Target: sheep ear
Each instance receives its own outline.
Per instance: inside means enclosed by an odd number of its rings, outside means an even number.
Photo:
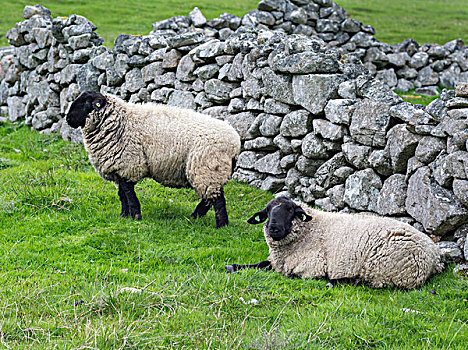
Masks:
[[[246,221],[250,224],[258,224],[264,222],[268,217],[267,209],[266,208],[256,213],[250,218]]]
[[[305,212],[300,206],[296,207],[295,212],[296,217],[300,218],[303,222],[307,222],[313,219],[312,218],[312,217]]]

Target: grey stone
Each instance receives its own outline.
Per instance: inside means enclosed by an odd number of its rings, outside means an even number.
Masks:
[[[292,137],[296,137],[301,136],[307,134],[310,129],[310,124],[311,116],[307,111],[303,110],[297,110],[286,115],[283,120],[280,127],[280,131],[282,136]]]
[[[196,7],[189,13],[188,17],[193,25],[196,27],[201,27],[206,24],[207,21],[205,17],[199,9],[200,8]]]
[[[357,21],[350,18],[346,18],[341,24],[341,29],[345,32],[352,33],[356,33],[360,31],[361,27],[361,23]]]
[[[182,54],[178,51],[175,49],[173,49],[165,53],[162,63],[162,68],[166,69],[170,69],[177,68],[178,64],[182,58]]]
[[[346,99],[352,99],[356,98],[356,88],[354,83],[355,82],[347,80],[349,81],[345,81],[339,85],[338,90],[338,94],[341,98]]]
[[[304,52],[287,56],[278,60],[276,67],[279,71],[286,73],[298,74],[321,73],[335,73],[338,71],[339,67],[337,60],[331,55],[321,53],[309,52]]]
[[[468,169],[468,152],[464,151],[459,151],[449,154],[441,153],[435,160],[432,164],[432,167],[434,178],[441,186],[449,187],[451,184],[454,178],[463,179],[467,179]]]
[[[455,92],[455,96],[458,97],[468,97],[468,82],[461,82],[457,84]]]
[[[405,79],[398,79],[398,81],[397,85],[395,89],[399,91],[405,92],[410,90],[413,89],[414,85],[413,83]]]
[[[287,155],[282,158],[281,157],[280,164],[281,168],[285,169],[289,169],[295,165],[297,159],[297,155],[293,154],[288,154],[290,155]]]
[[[264,68],[262,74],[262,79],[264,87],[265,94],[272,97],[278,101],[289,104],[294,104],[295,102],[293,95],[292,77],[287,75],[283,75],[274,73],[270,68]]]
[[[326,139],[333,141],[337,141],[341,140],[346,133],[346,128],[343,126],[334,124],[327,120],[321,119],[314,119],[312,123],[313,125],[313,129],[316,134],[321,136]]]
[[[242,140],[244,140],[249,137],[249,128],[256,118],[255,114],[248,112],[244,112],[237,114],[232,114],[228,115],[225,119],[239,134]]]
[[[39,5],[29,6],[25,6],[25,7],[23,11],[23,18],[28,19],[29,19],[35,15],[47,16],[51,17],[51,13],[50,10],[41,5],[37,4]]]
[[[345,166],[346,162],[344,155],[341,153],[337,153],[332,157],[321,165],[315,172],[314,177],[317,185],[322,186],[325,190],[329,188],[340,183],[343,179],[340,174]]]
[[[280,128],[283,118],[278,116],[269,114],[265,114],[264,118],[259,128],[260,133],[264,136],[275,136],[279,134],[280,132]]]
[[[196,68],[193,74],[203,80],[207,80],[213,78],[219,71],[219,66],[216,64],[209,64]]]
[[[435,96],[439,94],[437,86],[425,86],[415,89],[415,94],[430,96],[430,97]]]
[[[342,210],[345,206],[344,198],[345,188],[344,184],[339,184],[327,190],[326,194],[329,198],[331,203],[337,208]]]
[[[416,52],[411,58],[408,64],[411,68],[419,69],[427,65],[429,57],[429,56],[427,53],[423,52]]]
[[[269,151],[278,149],[277,148],[275,144],[274,144],[272,139],[270,138],[263,137],[259,137],[254,139],[245,141],[244,144],[244,150],[248,150]]]
[[[101,74],[99,70],[92,65],[88,63],[81,66],[77,73],[76,78],[80,91],[86,91],[90,90],[97,91],[99,90],[98,79],[100,74]]]
[[[353,43],[358,47],[366,48],[372,46],[373,44],[376,40],[373,36],[366,33],[361,32],[357,32],[349,41],[349,42]]]
[[[388,61],[389,64],[396,67],[403,67],[410,58],[408,54],[405,52],[400,52],[396,53],[391,53],[387,55]]]
[[[291,112],[291,107],[285,103],[279,102],[271,98],[267,98],[265,101],[264,105],[264,109],[266,113],[279,114],[287,114]]]
[[[92,59],[92,64],[97,68],[101,70],[105,70],[108,68],[113,66],[115,62],[114,56],[112,52],[106,50],[105,52],[97,56]]]
[[[144,66],[141,70],[141,75],[144,82],[147,83],[153,81],[157,81],[160,76],[165,72],[162,68],[162,63],[160,62],[154,62]]]
[[[370,167],[369,159],[370,155],[372,151],[372,148],[368,146],[365,146],[353,143],[343,143],[342,146],[342,151],[348,163],[352,165],[358,169],[365,169]]]
[[[231,91],[235,89],[237,85],[216,79],[209,79],[205,84],[205,91],[209,100],[220,103],[224,102],[229,100],[229,95]]]
[[[176,78],[182,81],[186,82],[190,81],[194,81],[196,78],[193,73],[195,69],[196,65],[195,63],[190,56],[191,55],[187,55],[183,57],[182,58],[177,67],[176,74]]]
[[[426,86],[437,85],[439,81],[439,76],[437,72],[434,72],[430,66],[427,66],[423,68],[418,72],[418,76],[416,80],[416,84],[420,86]],[[437,91],[436,96],[438,93]]]
[[[429,164],[436,158],[438,154],[446,148],[446,143],[440,138],[433,137],[429,136],[423,136],[419,142],[416,148],[415,153],[416,158],[421,162],[425,164]]]
[[[285,179],[280,179],[273,176],[267,176],[267,178],[263,181],[261,186],[260,187],[261,190],[275,192],[282,190],[285,184]]]
[[[224,54],[225,43],[218,40],[212,40],[198,46],[191,51],[190,50],[189,55],[193,55],[198,58],[200,59],[204,59],[213,58],[220,55]]]
[[[282,136],[283,135],[277,135],[273,140],[273,141],[280,149],[282,154],[290,154],[294,152],[293,148],[289,139]]]
[[[327,149],[323,142],[323,140],[314,133],[308,133],[303,139],[301,147],[303,155],[308,158],[315,159],[328,159],[328,154]]]
[[[358,103],[352,117],[350,127],[350,134],[356,141],[364,145],[385,147],[386,143],[386,132],[390,122],[390,117],[389,112],[390,108],[389,104],[380,102],[375,100],[366,99]]]
[[[445,241],[441,241],[436,243],[436,245],[440,248],[441,254],[442,262],[446,263],[455,262],[459,262],[463,260],[463,254],[461,250],[458,246],[456,242]]]
[[[454,179],[453,182],[453,191],[458,200],[465,206],[468,206],[468,181],[466,180]]]
[[[178,35],[167,37],[166,39],[168,47],[173,48],[178,48],[191,45],[200,43],[201,42],[205,39],[205,35],[201,32],[197,31],[192,31],[190,32],[186,32]]]
[[[359,210],[365,210],[376,211],[378,195],[382,187],[382,183],[379,176],[371,169],[366,169],[357,172],[349,176],[345,184],[345,189],[344,200],[351,208]]]
[[[266,173],[274,175],[279,175],[284,173],[284,171],[279,165],[281,157],[279,151],[266,155],[257,161],[256,162],[254,166],[254,169],[262,173]]]
[[[250,77],[245,80],[241,82],[242,92],[243,97],[247,97],[260,98],[261,94],[262,86],[262,82],[257,79],[253,77]],[[270,90],[273,91],[275,90]]]
[[[399,174],[394,174],[385,180],[379,194],[377,201],[377,213],[381,215],[397,215],[406,213],[405,203],[406,199],[407,185],[405,181],[405,175]]]
[[[388,157],[384,151],[385,150],[375,150],[373,151],[372,151],[369,157],[369,163],[372,168],[380,174],[386,176],[387,176],[391,175],[393,171],[391,166],[389,157]]]
[[[404,67],[396,71],[397,76],[400,78],[404,78],[410,80],[414,79],[417,77],[418,73],[416,69],[407,67],[408,66],[404,66]]]
[[[73,36],[68,39],[68,43],[73,50],[75,50],[88,47],[90,44],[91,34],[84,34],[77,36]]]
[[[300,156],[297,161],[296,163],[296,167],[301,173],[303,177],[303,175],[310,176],[314,176],[316,171],[324,162],[324,160],[307,158],[304,156]]]
[[[194,97],[192,93],[187,91],[183,91],[175,90],[170,96],[167,103],[168,105],[177,106],[182,108],[186,108],[194,110],[196,107]]]
[[[228,112],[233,113],[241,112],[244,111],[246,106],[245,101],[243,98],[232,98],[230,102],[228,108]]]
[[[446,107],[450,109],[457,108],[464,108],[468,107],[468,98],[462,97],[456,97],[446,102]]]
[[[263,0],[258,3],[258,9],[262,11],[269,11],[269,12],[273,11],[277,11],[284,12],[286,8],[286,1],[284,0]]]
[[[398,82],[398,80],[397,76],[394,71],[392,67],[391,69],[382,70],[376,73],[376,79],[378,79],[384,82],[390,87],[392,87],[392,88],[396,86]]]
[[[145,86],[145,83],[142,76],[141,70],[137,68],[135,68],[131,70],[125,75],[125,81],[124,86],[125,90],[126,90],[133,93],[134,92],[138,91]]]
[[[23,102],[21,97],[16,96],[12,96],[7,98],[8,112],[8,117],[11,122],[14,122],[25,117],[26,113],[25,106]]]
[[[455,109],[447,111],[447,112],[442,119],[438,127],[448,135],[452,136],[456,133],[468,128],[468,109]]]
[[[407,163],[408,159],[413,156],[421,136],[410,132],[405,124],[398,124],[389,131],[387,136],[388,140],[385,150],[389,157],[394,171],[400,173],[406,173]]]
[[[438,235],[442,235],[452,230],[465,221],[468,215],[467,211],[453,194],[453,193],[443,188],[434,181],[431,176],[431,170],[427,167],[421,167],[413,174],[409,180],[406,202],[406,211],[415,219],[421,223],[427,232]]]
[[[323,111],[329,99],[337,97],[337,93],[338,87],[345,79],[344,75],[322,74],[311,74],[307,75],[293,75],[292,84],[293,97],[295,102],[308,110],[313,114],[319,114]]]
[[[351,120],[351,117],[353,113],[355,108],[354,101],[350,99],[333,99],[329,100],[324,110],[326,118],[333,123],[349,125]]]

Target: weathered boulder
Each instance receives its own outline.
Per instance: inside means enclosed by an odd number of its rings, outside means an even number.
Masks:
[[[465,221],[468,216],[468,211],[460,202],[451,191],[445,189],[438,184],[431,175],[431,171],[429,167],[421,167],[409,178],[407,196],[405,206],[408,213],[415,219],[422,224],[425,230],[430,233],[438,235],[442,235],[450,231]]]

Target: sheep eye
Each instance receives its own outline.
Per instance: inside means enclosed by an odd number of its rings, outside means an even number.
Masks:
[[[101,106],[100,103],[96,103],[96,106],[99,107]]]

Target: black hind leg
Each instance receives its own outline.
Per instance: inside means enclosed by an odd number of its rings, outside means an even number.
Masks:
[[[228,216],[226,208],[226,201],[224,195],[223,189],[221,189],[219,196],[214,199],[213,204],[213,205],[215,212],[216,228],[218,229],[229,224]]]
[[[212,204],[208,201],[206,199],[202,199],[196,207],[192,214],[191,213],[191,217],[196,218],[205,216],[212,206]]]
[[[129,207],[127,198],[125,194],[121,185],[119,183],[118,193],[121,203],[121,211],[120,216],[123,217],[128,217],[129,215]]]
[[[134,189],[135,183],[123,180],[119,182],[119,196],[121,200],[122,204],[122,211],[121,216],[130,216],[136,220],[141,220],[142,217],[141,212],[141,208],[140,203],[137,197]],[[125,197],[127,201],[121,199]]]

